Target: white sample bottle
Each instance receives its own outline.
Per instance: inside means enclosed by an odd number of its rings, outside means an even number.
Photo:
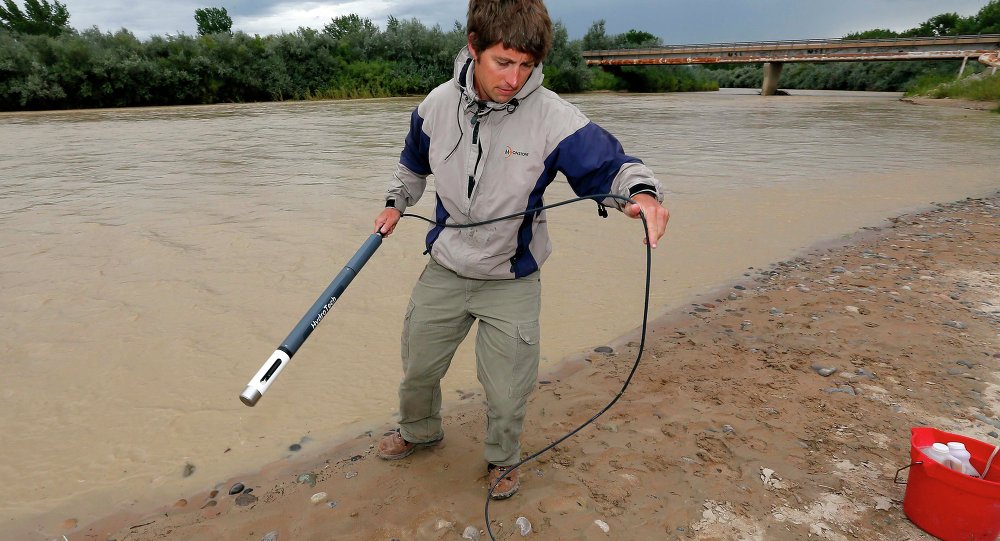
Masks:
[[[964,444],[960,442],[948,442],[947,447],[951,456],[958,460],[962,467],[961,471],[966,474],[978,478],[982,476],[980,474],[971,463],[971,455]]]
[[[948,468],[961,472],[964,470],[962,464],[958,459],[951,455],[949,447],[943,443],[934,443],[932,446],[921,449],[925,455]]]

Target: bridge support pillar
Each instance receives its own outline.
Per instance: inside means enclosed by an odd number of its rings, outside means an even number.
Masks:
[[[764,76],[761,94],[763,96],[771,96],[775,95],[778,88],[778,81],[784,64],[780,62],[768,62],[763,65]]]
[[[963,59],[958,75],[958,78],[961,79],[964,74],[965,69],[966,69],[968,58],[966,55]]]

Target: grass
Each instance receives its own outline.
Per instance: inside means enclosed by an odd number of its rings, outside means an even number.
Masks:
[[[919,78],[906,93],[907,96],[920,96],[934,98],[946,98],[996,102],[999,106],[993,111],[1000,113],[1000,73],[988,75],[984,72],[973,76],[969,76],[956,80],[948,76],[927,76]]]

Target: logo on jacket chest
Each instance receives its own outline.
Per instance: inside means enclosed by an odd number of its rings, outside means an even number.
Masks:
[[[528,157],[529,153],[513,149],[512,147],[506,146],[503,153],[504,158],[511,158],[512,156],[521,157]]]

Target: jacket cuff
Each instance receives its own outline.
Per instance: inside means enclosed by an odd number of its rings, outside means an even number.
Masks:
[[[393,197],[386,198],[385,208],[394,208],[402,214],[406,208],[405,201],[401,202]]]
[[[657,201],[662,203],[663,197],[657,190],[655,186],[653,185],[643,183],[639,183],[629,187],[629,196],[630,198],[642,193],[651,195],[658,200]]]

